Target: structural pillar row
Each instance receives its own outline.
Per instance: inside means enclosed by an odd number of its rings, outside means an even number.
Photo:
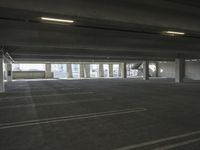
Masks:
[[[67,73],[67,78],[73,78],[72,71],[72,66],[69,62],[66,66],[67,68],[66,67]]]
[[[103,64],[99,64],[99,77],[104,77],[104,71]]]
[[[45,64],[45,78],[52,78],[51,65],[52,64],[49,63]]]
[[[185,61],[186,60],[182,59],[178,58],[180,59],[175,59],[175,81],[176,83],[180,83],[183,82],[185,71]]]
[[[113,64],[109,64],[109,77],[113,77]]]
[[[0,58],[0,93],[6,92],[5,91],[4,78],[4,68],[3,70],[4,62],[3,55],[1,55]]]
[[[149,61],[147,60],[143,62],[143,79],[145,80],[149,80]]]

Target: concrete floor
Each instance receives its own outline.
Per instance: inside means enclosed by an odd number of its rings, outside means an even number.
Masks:
[[[18,81],[6,84],[7,93],[0,94],[0,149],[5,150],[99,150],[166,150],[170,149],[175,150],[200,150],[200,83],[188,83],[176,84],[171,80],[154,80],[146,81],[130,79],[95,79],[93,80],[60,80],[38,81]]]

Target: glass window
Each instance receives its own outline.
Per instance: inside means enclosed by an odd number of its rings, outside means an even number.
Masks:
[[[95,78],[99,77],[99,64],[90,64],[90,69],[91,67],[90,72],[90,76],[91,78]]]
[[[55,72],[65,72],[66,74],[66,64],[52,64],[51,71],[53,72],[57,71]]]
[[[55,79],[56,78],[67,78],[66,69],[66,64],[52,64],[51,67],[52,65],[51,69],[53,73]]]
[[[80,65],[78,64],[72,64],[72,70],[73,78],[80,78]]]
[[[135,62],[137,63],[127,64],[127,77],[142,77],[143,73],[143,70],[142,67],[143,69],[142,65],[143,66],[142,62]]]
[[[103,66],[104,70],[104,77],[109,77],[109,65],[108,64],[104,64]]]
[[[113,64],[113,77],[119,77],[119,64]]]

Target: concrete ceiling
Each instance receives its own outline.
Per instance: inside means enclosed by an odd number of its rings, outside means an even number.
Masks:
[[[143,0],[100,0],[38,0],[0,0],[0,46],[10,53],[14,60],[66,60],[75,59],[102,60],[151,59],[173,59],[177,57],[194,58],[200,58],[200,6],[198,0],[153,0],[149,1]],[[41,22],[40,18],[41,16],[72,19],[76,22],[72,25],[52,24]],[[167,30],[187,32],[185,37],[173,37],[161,35],[160,33]]]

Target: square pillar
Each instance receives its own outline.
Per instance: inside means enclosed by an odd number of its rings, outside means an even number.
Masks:
[[[180,83],[183,82],[185,67],[185,61],[186,60],[182,59],[178,58],[180,59],[175,59],[175,81],[176,83]]]
[[[7,72],[6,70],[7,75],[7,79],[8,83],[10,80],[11,82],[13,78],[12,65],[11,63],[8,63],[6,69],[7,67]]]
[[[4,80],[7,80],[7,65],[8,64],[4,63]],[[4,60],[4,62],[5,62],[5,61]]]
[[[52,78],[51,65],[52,64],[49,63],[45,64],[45,78]]]
[[[149,80],[149,61],[144,61],[143,64],[143,79],[145,80]]]
[[[104,77],[104,71],[103,64],[99,64],[99,77]]]
[[[157,62],[155,62],[156,68],[156,75],[154,76],[159,77],[159,63]]]
[[[109,64],[109,77],[113,77],[113,64]]]
[[[127,65],[124,61],[124,63],[122,63],[118,66],[120,66],[120,70],[119,70],[121,78],[122,77],[123,78],[127,78]]]
[[[123,76],[122,75],[122,70],[121,72],[122,68],[122,66],[123,65],[119,64],[119,77]]]
[[[67,76],[67,78],[73,78],[72,69],[72,65],[68,63],[67,65],[66,63]]]
[[[90,78],[90,64],[84,64],[84,74],[85,78]]]
[[[80,78],[84,78],[84,64],[80,64]]]
[[[4,79],[4,68],[3,70],[4,63],[4,59],[2,54],[0,57],[0,93],[1,93],[5,92],[5,88]]]

